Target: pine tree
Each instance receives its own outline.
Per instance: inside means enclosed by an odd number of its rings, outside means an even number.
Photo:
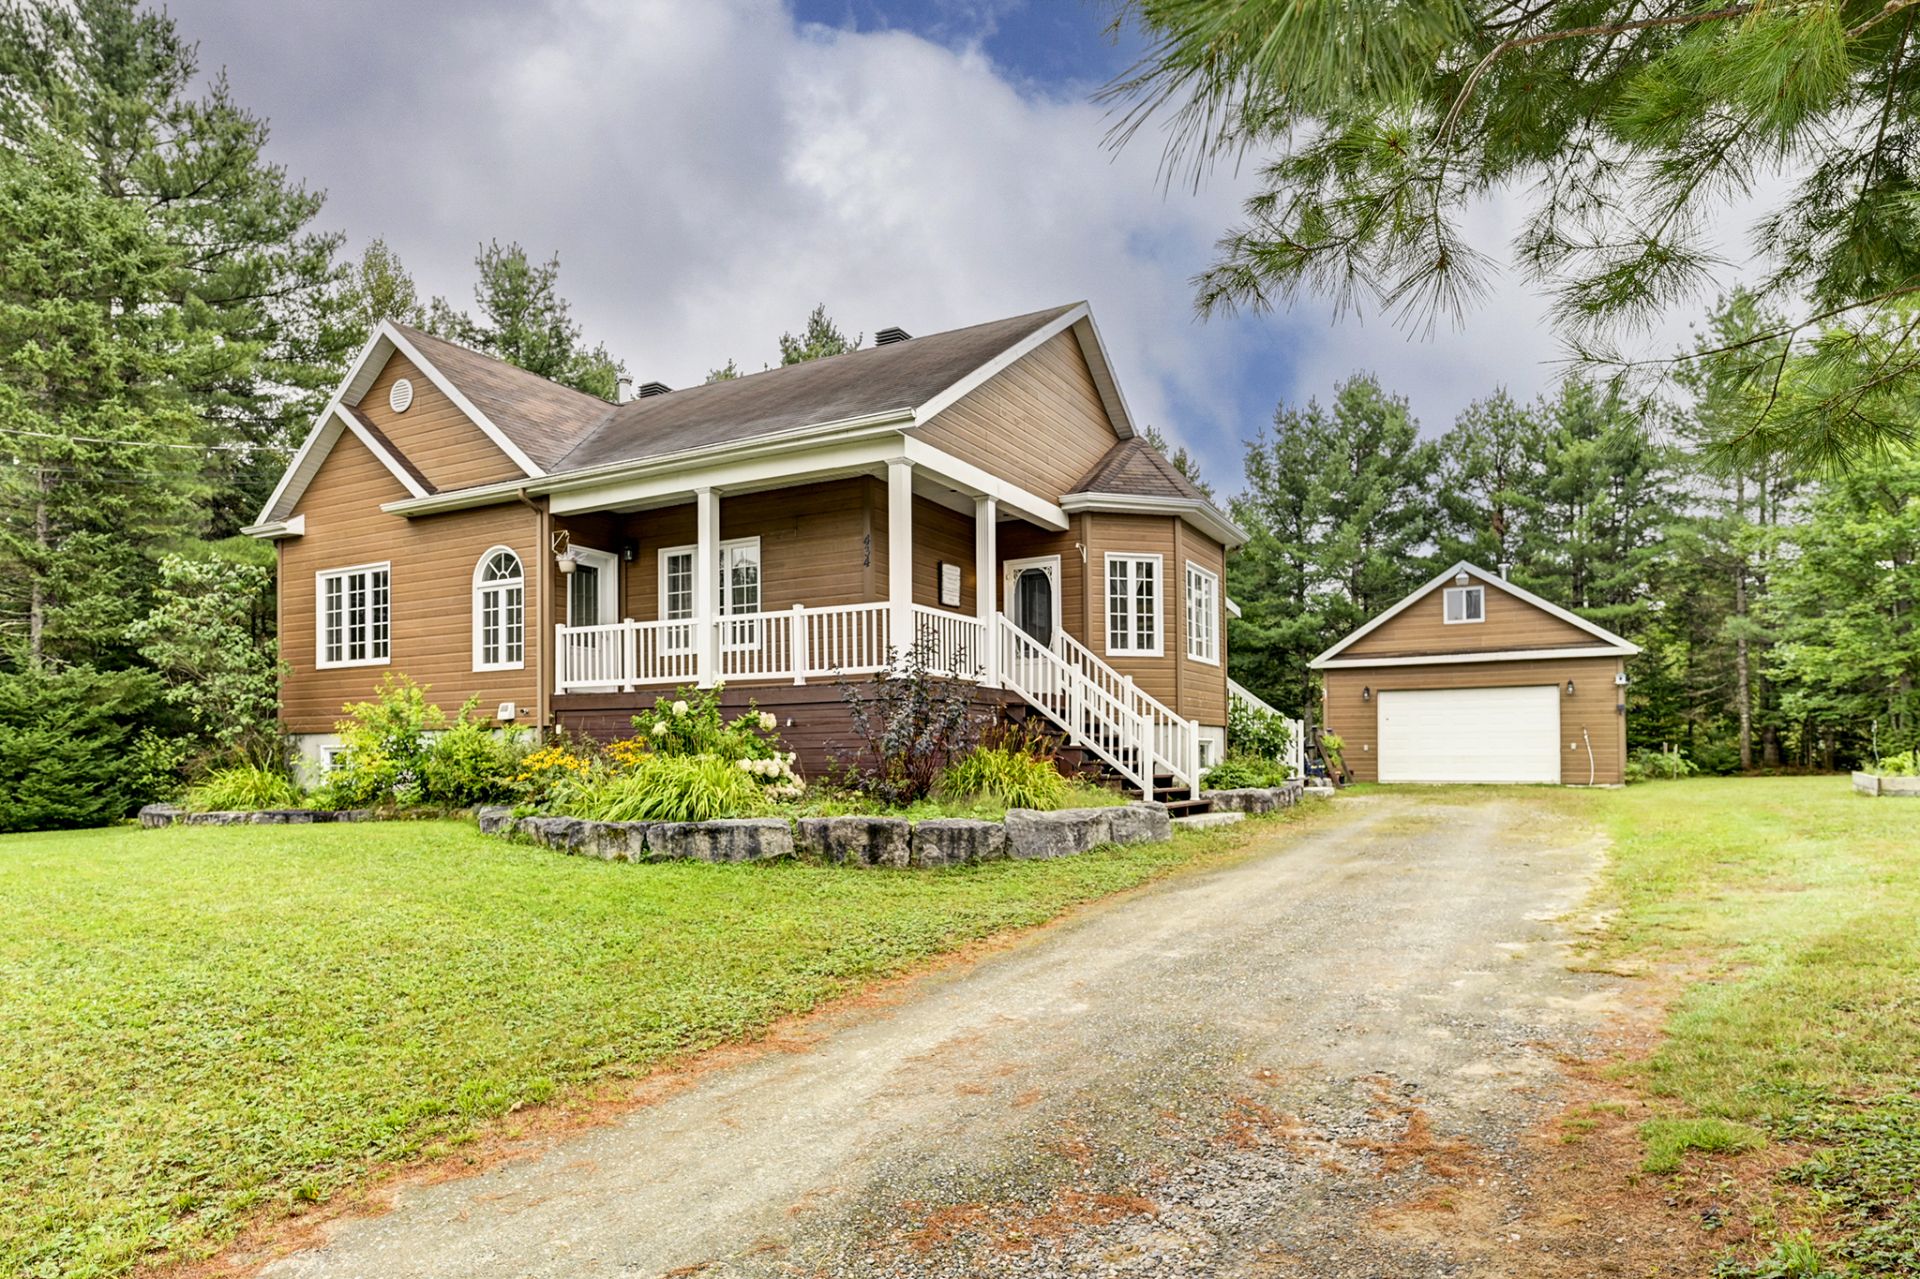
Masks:
[[[1171,447],[1166,437],[1157,427],[1149,425],[1144,432],[1144,440],[1155,449],[1164,455],[1177,471],[1207,497],[1213,497],[1213,488],[1204,478],[1199,460],[1185,446]]]
[[[80,662],[123,664],[129,655],[125,627],[141,613],[161,549],[202,532],[205,492],[198,407],[189,393],[228,358],[214,331],[193,324],[183,308],[168,303],[184,259],[179,243],[133,202],[110,197],[90,179],[87,159],[62,139],[43,135],[21,150],[0,147],[0,666]]]
[[[407,272],[398,254],[379,237],[369,244],[358,260],[346,267],[328,310],[338,349],[355,351],[364,346],[380,323],[389,320],[415,327],[424,327],[427,313],[420,301],[413,279]]]
[[[864,334],[848,339],[828,315],[823,303],[816,306],[809,315],[800,335],[784,332],[779,339],[782,366],[846,353],[858,349]]]
[[[1513,565],[1521,545],[1530,539],[1540,513],[1545,468],[1542,450],[1546,429],[1535,410],[1518,405],[1504,389],[1468,405],[1439,443],[1442,478],[1440,486],[1444,560],[1466,559],[1501,571]]]
[[[503,246],[496,240],[482,246],[474,262],[479,273],[474,292],[480,315],[476,318],[456,309],[443,298],[432,299],[427,326],[436,334],[504,360],[537,375],[610,401],[617,395],[617,382],[626,369],[602,344],[585,348],[580,327],[571,317],[570,304],[558,293],[559,256],[535,264],[517,242]]]
[[[284,467],[286,457],[332,390],[347,352],[332,345],[324,316],[341,235],[311,229],[324,200],[264,157],[268,125],[235,102],[222,75],[200,92],[196,53],[165,12],[127,0],[76,0],[69,6],[8,5],[0,13],[0,140],[19,150],[43,129],[67,138],[87,161],[83,181],[155,222],[179,248],[169,275],[157,282],[152,304],[178,307],[185,322],[219,347],[222,357],[180,368],[181,386],[200,422],[198,438],[210,445],[252,445],[248,448],[209,447],[200,458],[214,536],[225,536],[253,518]]]

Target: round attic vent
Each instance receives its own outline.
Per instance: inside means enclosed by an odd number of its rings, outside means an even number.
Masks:
[[[403,378],[395,380],[390,390],[389,401],[391,409],[396,413],[403,413],[409,408],[413,398],[413,388],[410,380]]]

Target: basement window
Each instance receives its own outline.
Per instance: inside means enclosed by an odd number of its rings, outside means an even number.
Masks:
[[[1447,624],[1479,623],[1484,621],[1484,586],[1449,587],[1445,592],[1445,608],[1444,619]]]

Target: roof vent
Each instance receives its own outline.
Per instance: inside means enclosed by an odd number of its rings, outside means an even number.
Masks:
[[[617,375],[615,404],[625,404],[634,398],[634,383],[632,377],[628,374],[623,372]]]
[[[397,414],[404,413],[411,405],[413,398],[413,386],[409,379],[399,378],[391,386],[389,396],[389,404],[392,411]]]
[[[875,346],[883,346],[907,341],[911,339],[911,335],[899,327],[887,327],[878,330],[874,336]]]
[[[637,389],[637,398],[650,398],[668,394],[673,389],[666,384],[656,381],[649,381],[640,385]]]

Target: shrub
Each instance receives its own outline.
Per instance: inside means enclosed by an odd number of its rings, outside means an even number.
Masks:
[[[1909,751],[1900,754],[1885,756],[1868,771],[1883,776],[1893,776],[1908,777],[1920,775],[1920,751]]]
[[[1272,759],[1285,756],[1291,744],[1291,727],[1284,716],[1264,709],[1238,697],[1229,697],[1227,722],[1227,748],[1229,755],[1245,755]]]
[[[53,671],[34,667],[17,674],[0,674],[0,796],[0,832],[100,825],[123,818],[153,794],[144,788],[153,782],[139,755],[134,723],[157,695],[157,681],[144,672],[99,672],[85,666]]]
[[[428,802],[457,808],[512,799],[522,758],[527,754],[527,731],[513,725],[497,731],[472,715],[475,703],[469,702],[452,726],[432,739],[421,762],[422,797]]]
[[[1203,774],[1203,785],[1210,789],[1268,788],[1281,785],[1288,780],[1288,770],[1282,762],[1272,757],[1238,753],[1229,755]]]
[[[597,821],[702,821],[752,815],[766,811],[767,799],[760,779],[739,766],[743,761],[730,761],[714,755],[678,756],[651,753],[624,770],[595,767],[560,780],[552,793],[551,806],[557,812]]]
[[[527,753],[521,760],[513,780],[515,792],[525,801],[534,805],[542,804],[563,784],[588,772],[595,763],[589,751],[561,738],[547,743]]]
[[[1639,782],[1658,778],[1675,779],[1693,774],[1698,770],[1678,748],[1670,750],[1657,750],[1642,748],[1630,753],[1625,768],[1625,781]]]
[[[1332,776],[1337,777],[1344,775],[1344,741],[1340,736],[1330,733],[1321,733],[1321,747]]]
[[[842,681],[841,690],[855,732],[863,746],[849,762],[848,783],[875,800],[891,805],[906,805],[926,797],[945,768],[974,746],[978,727],[971,712],[973,689],[969,683],[936,675],[930,668],[932,642],[920,638],[907,650],[893,674],[869,681]]]
[[[991,801],[1009,808],[1054,809],[1063,805],[1070,789],[1050,756],[1006,746],[981,746],[950,764],[938,778],[938,791],[948,799],[975,798]]]
[[[250,765],[237,765],[213,771],[187,791],[184,806],[196,812],[290,809],[304,806],[304,796],[291,778],[277,771]]]

